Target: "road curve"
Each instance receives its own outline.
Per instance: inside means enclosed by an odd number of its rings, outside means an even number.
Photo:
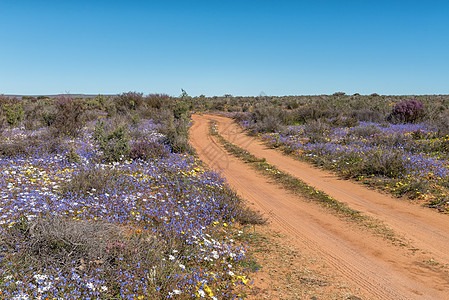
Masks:
[[[333,271],[344,281],[351,283],[358,288],[361,297],[365,299],[446,299],[449,288],[449,279],[447,269],[447,241],[449,226],[444,228],[448,218],[408,203],[400,203],[396,200],[354,184],[347,189],[342,187],[350,183],[339,179],[332,175],[295,160],[276,151],[265,147],[256,139],[245,135],[240,128],[226,117],[193,115],[193,124],[190,130],[190,139],[200,158],[211,167],[222,172],[232,187],[243,197],[270,216],[272,226],[283,233],[294,238],[298,251],[319,255]],[[209,135],[209,123],[211,119],[217,120],[220,133],[227,139],[259,157],[265,157],[268,162],[320,189],[356,209],[382,220],[409,240],[420,251],[412,251],[406,248],[391,245],[390,243],[336,217],[315,204],[303,201],[258,174],[246,164],[228,154],[221,146],[214,137]],[[430,235],[434,242],[430,243],[428,238],[420,235]],[[402,226],[411,223],[409,229]],[[390,218],[399,220],[390,222]]]

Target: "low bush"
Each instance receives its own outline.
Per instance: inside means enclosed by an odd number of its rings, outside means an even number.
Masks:
[[[54,117],[54,121],[51,121],[51,117],[49,118],[47,123],[51,124],[55,130],[54,134],[59,136],[61,135],[76,136],[78,135],[83,125],[82,115],[84,111],[84,107],[82,102],[78,99],[73,99],[69,96],[61,96],[55,101],[56,111]]]
[[[359,110],[355,110],[350,113],[350,117],[351,117],[359,121],[368,122],[382,122],[385,120],[385,116],[381,112],[368,109],[357,109]]]
[[[90,110],[85,110],[82,115],[81,118],[83,121],[83,122],[87,122],[96,121],[100,118],[104,117],[105,115],[105,114],[102,110],[96,109],[88,109]]]
[[[144,98],[144,102],[145,106],[153,108],[158,110],[163,108],[167,106],[171,102],[171,98],[168,95],[164,94],[150,94],[145,97]]]
[[[19,156],[27,154],[27,150],[24,143],[22,142],[11,142],[13,143],[5,142],[1,142],[0,145],[0,157],[10,158],[12,157]]]
[[[181,119],[175,119],[172,117],[166,121],[161,129],[161,132],[164,136],[162,143],[170,147],[171,151],[175,153],[179,153],[183,152],[193,154],[194,150],[192,146],[188,142],[188,128],[189,120],[183,118]]]
[[[360,125],[362,126],[357,126],[353,128],[352,129],[348,134],[349,138],[350,136],[359,137],[373,137],[373,136],[381,134],[381,132],[380,128],[375,125]]]
[[[117,179],[119,174],[116,170],[96,168],[92,167],[90,167],[81,170],[72,177],[71,180],[63,184],[61,188],[62,194],[66,196],[75,194],[80,195],[85,195],[89,193],[96,194],[100,193],[100,194],[117,188]]]
[[[329,124],[333,127],[354,127],[358,125],[360,123],[354,118],[350,117],[346,117],[342,115],[339,115],[339,116],[330,120],[329,119]]]
[[[168,157],[169,153],[170,153],[166,146],[162,145],[155,141],[143,141],[132,144],[129,155],[132,159],[137,159],[148,160]]]
[[[65,152],[67,148],[60,138],[54,138],[48,135],[43,135],[39,136],[32,136],[24,138],[16,139],[9,141],[0,141],[0,157],[9,158],[24,155],[50,154],[61,153]]]
[[[165,144],[169,146],[173,153],[187,153],[192,154],[194,153],[194,149],[192,147],[188,142],[188,138],[186,136],[178,134],[175,129],[169,129],[167,133],[165,138],[162,140]]]
[[[372,143],[381,146],[391,147],[404,146],[408,144],[412,139],[411,135],[406,135],[400,132],[394,132],[396,133],[387,134],[383,133],[374,135],[372,139]]]
[[[71,285],[76,286],[83,295],[92,293],[89,282],[99,290],[92,295],[100,296],[100,290],[102,295],[108,299],[116,299],[123,287],[118,279],[123,273],[140,275],[147,274],[145,281],[147,292],[158,299],[170,292],[169,288],[173,283],[175,270],[174,263],[160,260],[167,251],[167,246],[156,238],[139,230],[136,234],[129,234],[130,230],[108,223],[96,221],[81,221],[60,217],[49,216],[30,219],[24,217],[12,227],[4,231],[0,237],[0,256],[5,259],[2,263],[6,264],[16,272],[23,274],[32,271],[41,271],[44,276],[35,275],[31,280],[30,284],[34,281],[40,288],[42,292],[57,284],[68,280],[72,281]],[[51,280],[53,276],[60,279]],[[47,282],[53,283],[48,286]],[[84,282],[89,277],[89,281]]]
[[[237,113],[233,115],[234,120],[238,123],[245,122],[249,122],[250,118],[250,116],[246,113]]]
[[[144,107],[138,110],[138,112],[140,118],[145,119],[150,119],[157,123],[161,124],[165,123],[172,118],[173,118],[173,112],[168,108],[164,108],[158,109],[150,107]]]
[[[4,115],[3,110],[0,109],[0,136],[1,136],[4,129],[5,129],[6,121],[6,117]]]
[[[264,117],[263,118],[263,119],[259,121],[253,126],[253,130],[258,133],[266,132],[270,132],[272,133],[281,131],[283,127],[282,124],[279,119],[274,116],[269,115]]]
[[[425,108],[423,103],[414,99],[412,100],[405,100],[395,105],[389,117],[390,122],[411,123],[416,122],[422,119],[425,112]]]
[[[282,122],[285,116],[283,111],[281,109],[273,108],[267,108],[262,105],[258,105],[254,111],[250,113],[251,130],[257,133],[268,132],[278,132],[282,130],[283,126]]]
[[[385,153],[381,150],[377,150],[369,155],[367,159],[363,161],[361,169],[361,175],[366,175],[385,176],[391,178],[398,178],[404,175],[405,169],[406,171],[402,155],[399,153]]]
[[[14,126],[19,125],[22,120],[24,116],[24,111],[22,105],[19,103],[13,103],[9,104],[4,104],[2,107],[6,120],[9,125]]]
[[[289,113],[290,117],[289,117],[291,124],[297,125],[300,124],[304,124],[310,121],[315,121],[319,119],[332,118],[339,116],[339,112],[323,108],[318,106],[318,107],[301,106],[297,109],[292,111]]]
[[[329,125],[321,120],[320,119],[316,121],[310,121],[305,125],[304,130],[304,134],[308,139],[310,144],[311,143],[324,143],[328,140],[326,140],[327,133],[329,129]]]
[[[445,136],[449,135],[449,112],[443,112],[445,113],[440,113],[437,117],[433,119],[429,122],[432,127],[434,128],[438,135],[439,136]]]
[[[118,161],[122,159],[129,154],[129,149],[128,138],[124,126],[122,126],[105,131],[105,123],[101,120],[96,123],[94,135],[94,138],[99,148],[102,152],[101,158],[106,162],[114,162]]]

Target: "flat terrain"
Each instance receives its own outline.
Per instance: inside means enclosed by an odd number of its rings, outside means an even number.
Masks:
[[[200,158],[216,170],[221,171],[231,185],[244,199],[269,216],[271,222],[269,226],[286,236],[292,247],[302,255],[319,258],[326,266],[326,272],[346,283],[352,294],[364,299],[446,299],[449,291],[449,218],[418,205],[390,197],[349,181],[341,180],[334,175],[284,155],[276,150],[269,149],[256,138],[247,136],[231,119],[223,117],[193,115],[194,123],[190,132],[191,142],[196,149]],[[267,162],[288,173],[325,192],[339,201],[347,203],[350,207],[381,221],[395,232],[405,242],[406,246],[393,245],[390,241],[374,235],[358,225],[343,220],[316,204],[292,194],[273,183],[236,158],[227,153],[215,138],[209,134],[209,123],[212,119],[217,121],[220,134],[229,141],[261,158],[266,158]],[[336,298],[331,291],[328,298]]]

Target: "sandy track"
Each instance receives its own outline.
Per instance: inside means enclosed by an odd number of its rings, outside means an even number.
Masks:
[[[299,251],[320,256],[326,263],[342,280],[353,284],[358,290],[357,296],[369,299],[447,299],[449,291],[449,278],[444,265],[448,263],[448,241],[449,233],[448,218],[411,204],[399,201],[347,181],[343,181],[327,173],[283,155],[275,150],[267,149],[256,139],[247,136],[228,118],[213,116],[195,116],[193,125],[190,132],[191,141],[201,159],[217,170],[222,171],[232,187],[243,197],[270,216],[272,226],[294,239]],[[358,228],[330,214],[315,204],[302,201],[258,174],[247,165],[228,154],[209,133],[209,121],[212,117],[219,122],[219,129],[224,137],[259,157],[265,157],[268,162],[322,190],[354,208],[382,220],[409,240],[420,251],[411,251],[407,248],[395,246]],[[432,257],[439,265],[427,263]]]
[[[331,173],[315,168],[307,163],[298,161],[275,150],[269,149],[258,140],[245,134],[240,127],[228,118],[213,116],[220,124],[221,134],[227,139],[258,157],[265,157],[267,161],[282,170],[302,180],[308,184],[347,204],[352,208],[385,222],[390,228],[410,241],[411,245],[428,253],[435,260],[441,263],[449,264],[449,217],[432,210],[383,194],[347,180],[340,179]]]

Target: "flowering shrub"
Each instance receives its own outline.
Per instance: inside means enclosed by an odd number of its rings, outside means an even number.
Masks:
[[[423,117],[424,113],[424,105],[422,102],[412,99],[414,100],[406,100],[399,102],[401,103],[396,104],[392,111],[390,116],[391,120],[404,123],[410,123],[418,121]]]
[[[95,129],[94,138],[97,143],[99,148],[102,152],[101,156],[104,161],[108,162],[112,162],[122,160],[129,152],[128,139],[126,135],[124,126],[120,126],[114,129],[111,129],[110,132],[106,132],[104,122],[101,120],[96,124]]]

